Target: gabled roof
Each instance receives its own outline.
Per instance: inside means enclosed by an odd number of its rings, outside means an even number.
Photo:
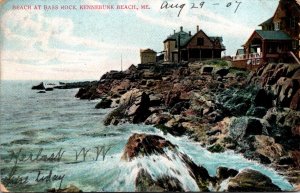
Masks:
[[[273,17],[270,18],[262,23],[258,25],[261,26],[269,24],[272,24],[273,22]]]
[[[223,38],[219,36],[207,36],[203,30],[198,30],[200,31],[191,36],[189,33],[182,31],[175,33],[172,35],[168,36],[166,40],[164,40],[164,44],[167,41],[174,40],[172,41],[177,41],[180,34],[180,45],[181,47],[185,47],[192,39],[197,33],[202,32],[204,33],[211,42],[212,43],[213,43],[217,40],[218,40],[220,44],[222,49],[225,49],[225,45],[223,43]]]
[[[245,53],[244,49],[238,49],[236,55],[241,55],[245,54]]]
[[[140,52],[143,53],[157,53],[155,51],[149,48],[145,49],[141,49]]]
[[[168,36],[166,40],[164,42],[168,41],[169,40],[173,40],[177,41],[179,36],[180,36],[180,46],[183,46],[193,37],[189,35],[189,33],[182,31],[179,32],[175,33],[172,35]]]
[[[261,35],[262,39],[267,40],[292,40],[292,39],[289,35],[282,31],[273,31],[259,30],[254,31],[257,32],[260,37]]]
[[[217,40],[220,42],[222,49],[225,49],[225,45],[223,43],[223,38],[219,36],[209,36],[209,39],[213,42],[215,42]]]

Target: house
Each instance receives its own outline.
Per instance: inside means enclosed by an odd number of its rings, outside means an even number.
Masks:
[[[222,37],[211,37],[207,36],[203,30],[199,30],[199,26],[197,26],[197,32],[193,35],[189,32],[183,31],[183,27],[180,27],[180,32],[175,32],[175,29],[173,35],[171,35],[164,40],[164,62],[170,62],[175,63],[183,61],[187,61],[204,60],[217,58],[221,58],[221,53],[225,50],[225,46],[223,45],[223,41]]]
[[[146,64],[155,63],[156,61],[156,57],[157,53],[153,50],[148,48],[149,49],[142,49],[140,50],[141,64]]]
[[[233,59],[232,63],[234,67],[244,68],[251,69],[255,69],[264,64],[270,62],[299,62],[300,54],[299,47],[299,37],[300,29],[299,25],[300,13],[300,0],[280,0],[277,8],[273,16],[264,22],[259,25],[263,29],[259,30],[255,30],[243,46],[244,54],[240,54],[241,50],[237,52],[236,56]]]

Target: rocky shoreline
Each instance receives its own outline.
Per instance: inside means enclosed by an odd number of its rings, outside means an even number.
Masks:
[[[103,75],[100,80],[81,87],[76,95],[77,98],[92,100],[98,98],[103,99],[95,108],[114,108],[104,121],[105,125],[116,125],[128,122],[136,124],[140,123],[153,125],[165,133],[169,133],[176,136],[187,135],[194,140],[199,142],[211,152],[222,152],[228,150],[233,150],[237,153],[243,154],[246,158],[254,160],[273,168],[286,177],[296,188],[300,181],[300,89],[300,66],[295,64],[268,64],[251,73],[243,70],[233,68],[225,61],[214,61],[188,63],[175,65],[171,64],[159,64],[132,66],[124,72],[112,71]],[[280,191],[271,184],[267,176],[261,177],[268,185],[261,186],[253,184],[252,189],[239,184],[240,180],[233,180],[237,177],[243,176],[250,179],[263,174],[252,174],[257,171],[242,171],[238,173],[234,172],[229,181],[235,184],[232,190],[229,185],[227,191]],[[145,190],[145,186],[155,188],[152,190],[182,190],[176,181],[167,176],[162,180],[154,181],[146,171],[140,171],[139,175],[142,177],[137,190]],[[174,147],[168,143],[160,144],[161,139],[156,143],[157,147],[149,147],[149,143],[143,144],[143,148],[150,148],[149,151],[163,152],[162,147]],[[205,176],[205,186],[198,185],[203,191],[210,182],[216,187],[218,183],[213,177]],[[137,155],[134,148],[129,155]],[[258,189],[264,187],[271,187],[271,189]],[[231,169],[223,169],[232,172]],[[244,182],[250,184],[255,182]],[[129,139],[129,144],[133,141]]]

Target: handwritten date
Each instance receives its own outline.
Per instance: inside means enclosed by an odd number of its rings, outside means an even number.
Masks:
[[[183,9],[188,6],[184,3],[180,4],[181,3],[169,3],[168,1],[164,1],[161,5],[160,9],[179,9],[177,17],[179,17]],[[235,10],[234,13],[236,13],[242,2],[240,1],[230,1],[226,3],[225,2],[225,7],[228,8],[232,6],[235,6]],[[207,3],[206,1],[202,1],[199,3],[191,3],[190,7],[191,11],[193,9],[202,9]],[[212,3],[212,5],[216,6],[220,5],[220,3]]]

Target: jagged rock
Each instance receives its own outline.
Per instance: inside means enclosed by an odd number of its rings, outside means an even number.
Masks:
[[[230,135],[234,140],[241,140],[251,135],[260,135],[264,133],[267,133],[266,129],[263,126],[259,119],[249,118],[245,117],[242,117],[238,118],[234,118],[229,127]]]
[[[51,87],[47,87],[49,88],[45,88],[45,91],[53,91],[55,89]]]
[[[251,116],[259,118],[263,118],[266,114],[267,113],[267,109],[264,107],[252,107],[247,111],[246,115],[248,116]]]
[[[214,68],[209,66],[206,66],[202,68],[202,74],[211,74]]]
[[[127,79],[120,81],[118,81],[114,84],[112,84],[112,88],[110,90],[110,94],[111,96],[116,95],[121,95],[127,92],[131,87],[131,81]]]
[[[215,129],[213,130],[208,131],[205,133],[209,136],[215,135],[222,132],[221,131],[220,129]]]
[[[180,184],[179,180],[173,177],[168,176],[164,176],[160,177],[156,180],[153,180],[153,179],[150,175],[145,169],[141,169],[138,174],[136,180],[135,185],[136,183],[136,191],[139,192],[163,192],[168,191],[175,192],[184,192],[184,190],[181,183]]]
[[[109,125],[113,119],[117,120],[122,119],[124,119],[130,122],[135,123],[139,123],[144,122],[149,115],[150,115],[149,106],[149,101],[150,101],[149,97],[146,93],[141,91],[138,89],[132,89],[121,96],[120,100],[120,104],[118,108],[113,111],[106,117],[105,122],[104,120],[105,125]]]
[[[273,106],[273,98],[272,94],[263,89],[260,89],[256,95],[254,101],[255,106],[258,107],[262,107],[269,108]]]
[[[66,193],[70,192],[74,193],[83,192],[83,191],[79,189],[79,188],[74,185],[71,184],[70,186],[62,189],[58,189],[52,188],[54,189],[48,189],[47,192],[51,192],[58,193],[64,192]]]
[[[112,103],[112,100],[110,99],[104,98],[94,107],[97,109],[103,109],[110,108]]]
[[[294,95],[291,100],[290,107],[291,109],[295,110],[300,111],[300,89],[298,89],[298,90]]]
[[[159,94],[153,94],[153,93],[149,95],[150,102],[149,103],[150,107],[157,106],[161,105],[163,100],[163,95]]]
[[[80,88],[76,94],[75,96],[76,98],[80,98],[86,93],[88,89],[84,88]]]
[[[300,137],[300,124],[298,125],[296,125],[296,126],[292,128],[292,134],[293,136],[297,136]]]
[[[217,169],[216,176],[220,182],[220,180],[224,180],[230,177],[232,177],[236,176],[239,172],[237,170],[231,169],[224,167],[218,167]]]
[[[217,143],[213,145],[208,147],[207,150],[213,153],[220,153],[225,151],[224,147],[220,144]]]
[[[249,169],[244,169],[238,174],[233,178],[229,179],[228,187],[227,191],[232,192],[278,192],[282,190],[277,186],[278,185],[273,184],[270,178],[263,174],[255,170]]]
[[[297,70],[297,72],[296,70],[292,77],[292,79],[298,79],[299,81],[300,77],[300,65]]]
[[[158,154],[163,156],[167,156],[165,151],[168,149],[178,156],[180,160],[184,163],[188,170],[191,177],[194,178],[198,185],[200,191],[209,191],[208,187],[209,183],[212,179],[209,175],[207,170],[203,167],[196,164],[185,154],[182,153],[177,150],[177,146],[172,144],[172,143],[161,137],[156,135],[137,134],[133,134],[128,140],[126,145],[121,159],[126,161],[130,161],[135,158],[139,156],[148,156],[154,154]],[[161,182],[162,183],[155,183],[149,179],[149,175],[142,174],[147,178],[146,183],[143,183],[143,179],[138,180],[143,184],[148,184],[151,188],[154,183],[155,187],[159,186],[164,188],[169,187],[170,189],[169,183],[174,184],[172,185],[178,184],[176,179],[173,179],[169,177],[163,177]],[[179,186],[170,186],[173,187],[181,187]],[[168,183],[162,186],[161,184]]]
[[[165,154],[165,150],[163,149],[167,149],[174,150],[176,146],[167,140],[159,136],[155,135],[137,134],[133,134],[128,140],[127,144],[126,144],[124,152],[121,159],[124,160],[130,161],[135,158],[139,156],[148,156],[152,154],[161,154],[161,155]]]
[[[170,110],[170,113],[174,115],[179,114],[183,111],[189,108],[190,107],[190,103],[188,102],[178,102],[180,103],[176,103]]]
[[[253,144],[254,149],[255,147],[255,152],[267,158],[272,161],[276,160],[280,160],[278,159],[285,154],[283,147],[280,144],[276,143],[275,142],[274,138],[268,136],[262,135],[256,135]]]
[[[32,86],[32,90],[45,90],[44,84],[42,81],[41,83],[35,86]]]
[[[215,73],[217,74],[222,78],[225,76],[229,73],[229,69],[225,68],[224,68],[217,70]]]
[[[295,168],[300,168],[300,151],[298,150],[294,150],[296,151],[290,151],[289,154],[292,159],[293,159]]]
[[[181,95],[180,91],[169,91],[166,96],[165,99],[165,105],[169,107],[171,107],[175,105],[176,103],[180,102],[180,95]]]
[[[166,123],[167,121],[171,119],[171,115],[167,113],[154,113],[148,117],[145,121],[145,124],[150,125],[157,125]]]
[[[90,85],[83,87],[85,88],[80,88],[76,95],[74,96],[77,98],[79,98],[83,100],[92,100],[97,99],[101,97],[100,93],[98,93],[97,86],[98,88],[97,82],[92,82],[94,83],[87,82],[89,83],[86,83]],[[72,86],[71,87],[72,89]]]
[[[289,107],[291,102],[292,98],[297,91],[300,87],[300,85],[299,80],[297,80],[289,78],[281,77],[277,82],[275,86],[274,84],[272,88],[274,93],[277,97],[277,101],[276,99],[277,105],[284,107]]]
[[[186,130],[182,125],[180,121],[181,120],[177,120],[174,118],[172,119],[170,119],[166,124],[165,122],[165,127],[163,129],[167,132],[175,136],[179,136],[183,135],[186,131]]]

